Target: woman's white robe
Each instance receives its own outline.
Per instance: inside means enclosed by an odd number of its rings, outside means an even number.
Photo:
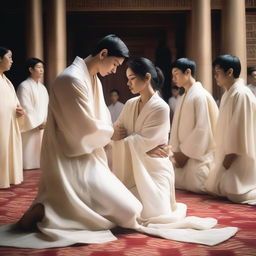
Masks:
[[[256,204],[256,98],[248,88],[244,84],[242,79],[239,79],[230,89],[223,94],[220,106],[220,111],[216,133],[216,141],[217,145],[216,152],[216,165],[209,177],[207,181],[207,187],[208,191],[217,195],[226,197],[235,202]],[[223,161],[226,154],[237,154],[238,156],[234,161],[230,168],[226,170],[223,166]]]
[[[123,110],[116,123],[127,129],[128,136],[122,140],[112,142],[113,160],[113,171],[116,175],[138,198],[142,202],[143,208],[141,216],[144,219],[150,220],[151,217],[155,218],[160,216],[164,217],[171,216],[177,207],[175,199],[174,174],[172,164],[168,158],[153,158],[148,156],[146,152],[161,144],[168,144],[168,137],[170,128],[169,115],[169,106],[155,93],[143,108],[138,116],[138,106],[140,97],[133,98],[127,101]],[[178,215],[180,219],[184,218],[186,209],[182,208]]]
[[[196,82],[192,86],[180,99],[176,108],[172,125],[170,142],[173,152],[181,152],[190,158],[189,159],[184,167],[180,168],[175,168],[175,188],[187,190],[198,193],[205,193],[205,183],[214,163],[214,153],[215,145],[214,136],[218,115],[218,108],[213,98],[202,86],[200,82]]]
[[[187,241],[188,231],[184,230],[175,233],[171,229],[165,230],[143,227],[136,221],[140,216],[142,206],[140,202],[118,179],[109,169],[104,148],[111,140],[113,130],[110,115],[104,100],[101,84],[96,76],[91,78],[84,62],[81,58],[77,57],[74,61],[56,80],[52,87],[50,98],[47,125],[43,140],[41,166],[43,171],[38,195],[34,203],[43,203],[45,210],[43,221],[37,224],[41,232],[37,233],[21,234],[14,233],[10,230],[12,226],[5,226],[0,229],[0,245],[7,245],[19,247],[44,248],[65,246],[77,243],[101,243],[116,240],[115,236],[111,233],[110,229],[118,225],[124,227],[131,228],[148,233],[182,241]],[[212,245],[227,239],[236,233],[236,227],[210,231],[210,236],[206,236],[204,232],[208,234],[209,230],[197,232],[190,237],[188,241]],[[208,228],[216,224],[215,219],[209,219],[198,226],[202,228]]]
[[[18,105],[19,107],[19,102],[12,84],[6,77],[5,75],[1,76],[0,74],[0,93],[1,97],[0,102],[0,188],[6,188],[10,187],[10,184],[18,184],[23,181],[22,158],[22,145],[20,132],[19,123],[18,124],[20,118],[16,118],[16,109]]]
[[[34,169],[40,167],[40,158],[41,148],[43,133],[43,129],[39,130],[38,126],[45,122],[47,118],[48,106],[49,99],[47,91],[44,85],[39,82],[38,83],[31,78],[28,78],[20,84],[17,91],[17,95],[19,99],[20,103],[22,107],[25,111],[24,120],[24,125],[22,131],[22,137],[23,159],[23,169]]]

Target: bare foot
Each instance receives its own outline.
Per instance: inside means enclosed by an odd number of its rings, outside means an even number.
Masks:
[[[37,222],[39,222],[43,219],[44,215],[44,207],[41,203],[34,205],[33,207],[27,210],[21,218],[16,224],[16,227],[25,231],[33,231],[37,230]]]

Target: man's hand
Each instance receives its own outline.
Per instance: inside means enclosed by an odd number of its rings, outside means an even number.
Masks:
[[[222,164],[223,164],[223,166],[226,170],[229,169],[237,157],[237,155],[235,154],[227,154],[229,155],[225,155],[225,157]]]
[[[123,127],[118,124],[114,123],[116,124],[113,125],[114,131],[113,135],[111,139],[115,141],[121,140],[125,138],[126,136],[127,138],[127,130]]]
[[[171,152],[171,147],[170,145],[162,144],[164,145],[160,145],[147,152],[147,154],[151,157],[160,158],[164,158],[169,156]]]
[[[189,159],[190,158],[181,152],[175,152],[174,151],[173,156],[175,162],[175,166],[178,168],[183,168],[186,164]]]
[[[41,130],[45,129],[46,125],[46,122],[43,122],[42,124],[38,126],[38,129]]]
[[[24,114],[24,110],[19,106],[17,106],[16,109],[16,117],[18,118],[23,116]]]

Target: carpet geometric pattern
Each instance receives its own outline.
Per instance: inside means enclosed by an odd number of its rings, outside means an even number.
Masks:
[[[63,248],[45,249],[41,250],[0,247],[0,256],[21,256],[25,255],[40,256],[138,256],[214,256],[256,256],[256,207],[252,206],[235,204],[223,199],[216,199],[206,195],[199,195],[182,191],[176,191],[176,197],[178,202],[186,203],[188,207],[188,215],[203,217],[213,217],[218,219],[218,227],[231,226],[235,226],[239,228],[238,233],[233,237],[227,241],[219,245],[212,247],[194,244],[177,242],[149,236],[129,230],[118,228],[112,231],[118,237],[117,241],[102,244],[86,245],[77,245]],[[36,195],[39,180],[41,172],[38,170],[24,171],[24,183],[14,186],[8,189],[0,189],[0,225],[16,222],[28,207]]]

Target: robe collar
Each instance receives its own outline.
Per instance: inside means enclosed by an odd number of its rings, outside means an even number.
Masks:
[[[33,79],[30,77],[29,76],[26,80],[31,83],[35,84],[37,86],[41,85],[43,83],[39,82],[41,81],[37,82]]]
[[[80,70],[81,74],[81,76],[86,83],[92,85],[92,81],[91,81],[89,72],[87,66],[82,58],[81,58],[77,56],[76,57],[74,60],[72,64]]]
[[[12,83],[11,82],[6,76],[7,75],[3,74],[0,79],[1,79],[1,80],[6,82],[8,86],[13,87]]]
[[[202,84],[198,81],[196,81],[189,89],[186,93],[185,91],[185,95],[191,95],[189,94],[193,93],[194,90],[200,87],[203,88]]]
[[[232,85],[228,91],[225,91],[225,92],[222,97],[221,100],[220,108],[221,107],[223,107],[228,101],[228,100],[230,97],[234,92],[235,91],[240,87],[242,86],[246,86],[244,84],[244,80],[240,78],[241,79],[239,79]]]
[[[228,95],[232,94],[233,90],[234,91],[241,86],[244,86],[244,80],[240,78],[241,79],[239,79],[232,85],[228,91],[226,91]]]
[[[148,108],[148,106],[150,106],[154,100],[158,97],[159,97],[158,93],[156,92],[155,92],[145,105],[144,105],[142,109],[137,117],[136,123],[138,120],[139,122],[140,117],[144,115],[144,112],[146,112]],[[138,97],[137,101],[137,105],[138,103],[139,105],[140,97]]]

